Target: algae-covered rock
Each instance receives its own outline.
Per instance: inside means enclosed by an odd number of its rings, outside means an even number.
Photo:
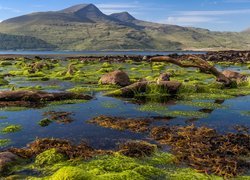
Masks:
[[[107,173],[98,177],[97,179],[102,180],[145,180],[145,178],[141,175],[135,171],[131,170],[127,170],[129,171],[125,171],[118,173]]]
[[[52,165],[59,162],[64,161],[67,159],[63,154],[56,152],[58,151],[54,148],[52,149],[50,149],[43,152],[38,155],[37,156],[35,160],[35,164],[39,166]]]
[[[130,80],[128,75],[125,72],[118,70],[111,72],[102,76],[100,80],[100,83],[103,84],[110,84],[115,85],[126,86],[130,84]]]
[[[10,125],[8,126],[4,128],[3,128],[1,132],[5,134],[10,133],[14,133],[20,131],[21,131],[22,127],[21,125]]]
[[[86,180],[97,179],[95,178],[94,178],[88,173],[84,170],[80,168],[71,166],[65,166],[67,167],[63,167],[53,174],[49,179],[56,180]]]
[[[160,82],[165,81],[170,81],[171,73],[167,72],[168,73],[164,73],[160,74],[160,75],[157,80],[157,84],[160,84]]]

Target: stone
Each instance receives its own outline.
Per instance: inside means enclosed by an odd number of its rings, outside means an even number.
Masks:
[[[247,80],[247,76],[245,75],[240,74],[240,73],[229,70],[225,70],[221,73],[226,77],[230,79],[234,79],[238,81],[246,81]]]
[[[170,81],[171,73],[164,73],[160,74],[159,78],[157,80],[157,84],[160,84],[160,82],[165,81]]]
[[[180,82],[176,81],[161,81],[158,85],[162,86],[167,89],[170,94],[173,94],[177,93],[182,84]]]
[[[4,173],[8,167],[9,166],[13,163],[17,161],[18,160],[18,156],[17,156],[14,154],[10,152],[1,152],[0,155],[0,173]]]
[[[117,70],[106,74],[101,77],[100,82],[102,84],[118,85],[123,87],[126,86],[130,85],[130,80],[128,74],[123,71]]]

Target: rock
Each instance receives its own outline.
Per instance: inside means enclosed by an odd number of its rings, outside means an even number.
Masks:
[[[3,173],[5,173],[9,166],[15,162],[19,159],[18,156],[17,156],[14,154],[10,152],[1,152],[0,155],[0,174]]]
[[[158,85],[162,86],[168,90],[168,93],[173,94],[177,93],[182,84],[180,82],[176,81],[161,81]]]
[[[229,70],[225,70],[221,73],[224,75],[226,75],[224,76],[230,79],[233,79],[239,81],[246,81],[247,80],[247,76],[245,75],[240,74],[240,73]]]
[[[128,75],[125,72],[118,70],[111,72],[102,76],[100,80],[100,83],[103,84],[107,84],[118,85],[123,87],[128,85],[130,84],[130,80]]]
[[[160,82],[165,81],[170,81],[171,73],[162,73],[157,80],[157,84],[160,84]]]

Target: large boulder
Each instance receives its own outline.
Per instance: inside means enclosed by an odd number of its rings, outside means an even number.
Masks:
[[[247,76],[245,75],[240,74],[240,73],[229,70],[224,70],[222,73],[224,76],[230,79],[238,81],[246,81],[247,80]]]
[[[14,154],[10,152],[1,152],[0,155],[0,174],[5,173],[10,167],[12,165],[20,158]]]
[[[171,73],[164,73],[160,74],[160,75],[157,80],[157,84],[159,84],[164,81],[170,81]]]
[[[118,85],[124,87],[124,86],[128,86],[130,84],[130,80],[128,74],[123,71],[117,70],[106,74],[101,77],[100,82],[102,84]]]

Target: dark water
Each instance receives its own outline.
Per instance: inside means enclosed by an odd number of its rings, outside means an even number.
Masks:
[[[167,55],[176,53],[179,54],[203,54],[207,52],[201,51],[0,51],[0,54],[4,54],[23,55],[55,55],[53,54],[60,55],[140,55],[144,56],[149,55],[154,55],[158,54],[163,55]]]

